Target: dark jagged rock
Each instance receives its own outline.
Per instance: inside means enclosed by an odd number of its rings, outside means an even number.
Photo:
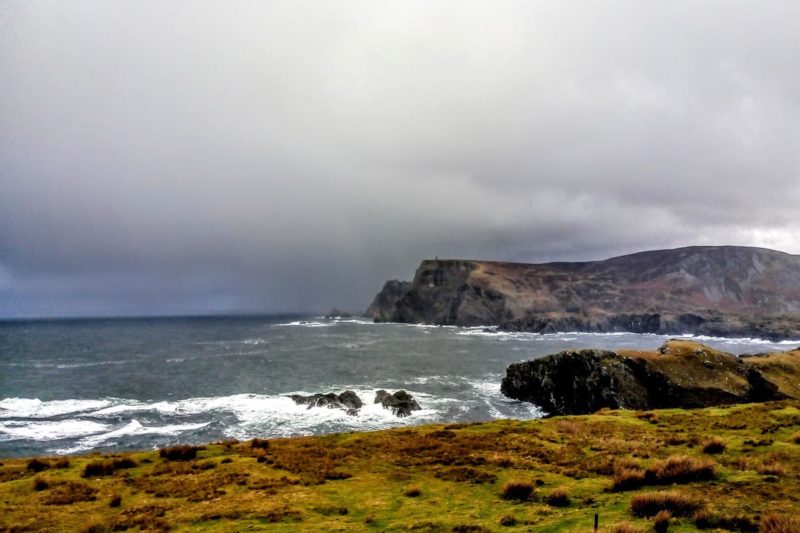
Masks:
[[[601,261],[566,263],[528,264],[463,260],[426,260],[421,263],[411,285],[389,281],[368,311],[369,315],[380,321],[469,326],[492,325],[504,330],[548,333],[568,331],[599,332],[629,331],[637,333],[682,334],[767,338],[773,340],[800,338],[800,256],[760,248],[725,246],[705,246],[644,252]]]
[[[365,316],[372,318],[375,322],[381,322],[392,321],[397,301],[405,295],[411,287],[411,283],[407,281],[391,280],[386,282],[381,290],[375,297],[371,304],[365,312]]]
[[[379,390],[376,394],[374,402],[382,404],[384,408],[392,409],[393,414],[399,417],[406,417],[410,415],[412,411],[422,409],[412,395],[403,390],[399,390],[392,394],[384,390]]]
[[[799,397],[791,385],[800,381],[800,352],[784,352],[758,359],[757,364],[751,364],[747,358],[741,358],[694,342],[673,340],[668,342],[656,352],[645,352],[590,350],[566,351],[531,361],[509,365],[501,386],[502,393],[511,398],[535,403],[551,414],[581,414],[594,412],[602,408],[647,409],[664,408],[693,408]],[[770,366],[777,356],[784,358]]]
[[[299,405],[307,405],[308,410],[314,407],[326,407],[330,409],[340,409],[344,410],[351,415],[357,415],[359,410],[363,404],[361,400],[356,393],[350,390],[346,390],[340,394],[331,393],[321,394],[320,393],[306,396],[302,395],[292,395],[289,397]]]

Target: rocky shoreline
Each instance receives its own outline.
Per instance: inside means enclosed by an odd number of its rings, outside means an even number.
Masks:
[[[592,413],[604,408],[629,409],[697,408],[724,405],[800,398],[800,349],[753,356],[736,356],[692,341],[670,340],[656,352],[634,351],[578,350],[564,351],[534,360],[510,365],[501,386],[502,393],[510,398],[535,403],[549,413],[556,415]]]

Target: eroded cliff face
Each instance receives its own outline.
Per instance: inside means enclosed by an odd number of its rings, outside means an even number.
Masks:
[[[672,340],[656,352],[585,350],[565,351],[534,360],[510,365],[500,389],[508,397],[537,404],[550,414],[578,414],[591,413],[603,408],[647,409],[680,407],[691,408],[791,398],[798,398],[798,390],[791,384],[800,382],[800,351],[781,352],[752,358],[742,358],[693,342]]]
[[[394,321],[394,317],[397,301],[405,295],[411,289],[411,283],[406,281],[392,280],[388,280],[384,285],[380,292],[376,295],[373,301],[365,312],[365,315],[379,322]]]
[[[669,334],[690,333],[714,335],[753,336],[778,339],[800,337],[800,256],[764,249],[741,247],[693,247],[684,249],[652,251],[595,262],[571,263],[525,264],[461,260],[423,260],[407,291],[395,300],[394,309],[382,308],[381,313],[369,315],[381,320],[463,326],[494,325],[503,329],[538,332],[579,331],[599,332],[622,331]]]

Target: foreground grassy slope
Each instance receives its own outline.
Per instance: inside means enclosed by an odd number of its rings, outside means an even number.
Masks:
[[[115,455],[91,455],[61,459],[3,459],[0,468],[0,531],[49,530],[53,531],[168,530],[232,531],[245,530],[304,531],[590,531],[595,511],[605,531],[651,531],[656,521],[669,519],[662,509],[670,509],[669,531],[694,531],[698,528],[747,531],[800,531],[800,402],[788,401],[696,410],[667,410],[651,412],[608,411],[586,416],[559,417],[535,421],[502,421],[465,425],[453,424],[315,437],[211,444],[197,450],[189,448]]]

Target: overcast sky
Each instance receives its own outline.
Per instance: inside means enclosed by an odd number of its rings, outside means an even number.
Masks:
[[[419,260],[432,256],[530,261],[601,258],[639,250],[695,244],[748,244],[800,253],[800,7],[797,1],[573,2],[253,1],[5,1],[0,2],[0,316],[60,316],[240,312],[324,311],[335,305],[361,312],[386,278],[411,278]]]

